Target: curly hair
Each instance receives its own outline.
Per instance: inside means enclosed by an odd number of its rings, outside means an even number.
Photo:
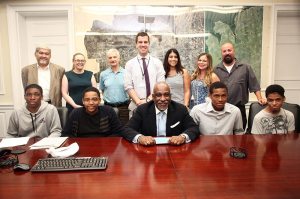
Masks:
[[[204,81],[208,87],[212,82],[212,78],[213,68],[212,56],[208,53],[204,52],[202,53],[198,56],[197,60],[201,59],[199,58],[205,55],[206,56],[208,61],[208,65],[206,69],[204,80]],[[196,69],[192,75],[191,78],[191,80],[197,79],[197,77],[201,74],[201,70],[199,69],[198,65],[196,65]]]

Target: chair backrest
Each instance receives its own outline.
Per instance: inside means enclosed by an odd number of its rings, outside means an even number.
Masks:
[[[249,133],[250,135],[252,127],[254,118],[256,114],[266,107],[266,105],[262,105],[257,102],[253,102],[253,104],[252,102],[249,109],[248,118],[248,126],[246,132],[247,133]]]
[[[300,133],[300,106],[297,104],[288,103],[284,103],[282,108],[286,109],[287,110],[288,110],[294,114],[295,124],[295,131],[299,133]]]
[[[285,102],[282,107],[283,108],[287,110],[288,110],[293,113],[295,120],[295,131],[299,133],[300,133],[300,106],[297,104],[293,104]],[[253,124],[253,120],[256,114],[260,111],[266,107],[266,105],[261,105],[257,102],[253,102],[250,106],[249,110],[248,119],[248,127],[246,131],[246,133],[251,133],[252,126]]]
[[[65,127],[68,117],[68,109],[65,107],[57,107],[57,109],[60,119],[62,129],[63,128]]]

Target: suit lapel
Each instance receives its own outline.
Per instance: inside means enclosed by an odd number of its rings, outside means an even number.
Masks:
[[[151,132],[153,132],[153,136],[157,136],[157,131],[156,118],[155,105],[153,102],[149,109],[149,113],[148,117],[150,118],[149,121],[145,121],[148,122],[149,122],[150,133]]]

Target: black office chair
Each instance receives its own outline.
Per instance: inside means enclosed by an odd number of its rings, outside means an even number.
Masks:
[[[257,102],[253,102],[250,106],[249,110],[248,119],[248,127],[246,131],[246,133],[250,134],[251,132],[252,127],[254,118],[257,113],[266,107],[266,105],[261,105]],[[294,114],[295,122],[295,131],[299,133],[300,133],[300,107],[298,104],[294,104],[285,102],[282,107],[283,108],[287,110],[288,110]]]
[[[63,128],[64,128],[67,122],[68,116],[68,109],[65,107],[57,107],[57,109],[60,119],[62,129]]]

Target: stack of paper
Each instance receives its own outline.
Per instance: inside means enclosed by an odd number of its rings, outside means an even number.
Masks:
[[[30,146],[30,149],[40,149],[53,148],[57,148],[61,146],[65,141],[68,137],[46,137],[48,138],[43,138],[43,139]]]

